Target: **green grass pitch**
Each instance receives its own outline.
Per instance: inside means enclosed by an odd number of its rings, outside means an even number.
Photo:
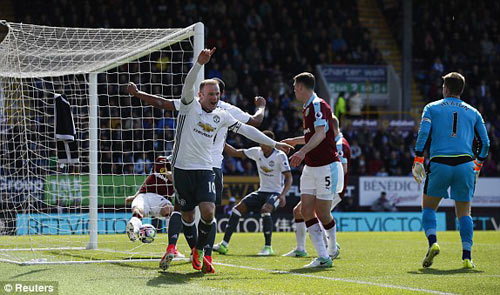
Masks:
[[[390,232],[338,233],[338,241],[341,245],[340,259],[334,260],[334,267],[330,269],[302,269],[302,266],[310,262],[315,252],[309,241],[307,245],[310,256],[305,258],[280,257],[295,246],[295,236],[291,233],[273,233],[273,246],[276,256],[260,257],[256,255],[263,245],[263,235],[259,233],[234,233],[227,256],[214,253],[216,275],[204,275],[193,269],[188,261],[174,261],[167,272],[160,271],[157,262],[88,264],[38,265],[22,266],[0,262],[1,281],[58,281],[60,294],[255,294],[474,294],[500,294],[500,233],[492,231],[474,233],[473,259],[477,267],[472,270],[461,270],[461,244],[458,232],[438,232],[438,242],[441,247],[441,254],[436,257],[434,264],[430,269],[422,269],[421,262],[428,244],[422,232]],[[167,236],[162,234],[152,244],[130,243],[125,235],[104,235],[99,237],[100,248],[117,250],[122,252],[114,253],[99,250],[69,251],[44,251],[43,256],[49,260],[82,259],[115,259],[149,257],[160,258],[166,245]],[[0,237],[0,245],[5,245],[9,238],[15,240],[19,247],[29,245],[28,237],[5,237]],[[179,238],[179,250],[188,256],[188,250],[184,238]],[[61,237],[75,241],[88,239],[81,236]],[[43,241],[44,237],[32,237],[32,242]],[[6,254],[14,257],[25,254],[15,252]],[[219,233],[216,242],[223,238]],[[0,259],[5,257],[0,251]]]

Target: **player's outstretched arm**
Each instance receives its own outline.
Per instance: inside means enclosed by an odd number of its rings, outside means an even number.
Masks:
[[[275,141],[267,136],[256,128],[252,126],[245,124],[241,123],[237,123],[228,129],[242,135],[255,142],[265,145],[270,146],[287,153],[294,148],[290,145],[285,143]]]
[[[289,138],[282,140],[281,141],[281,142],[286,143],[294,147],[297,145],[304,145],[305,143],[305,138],[304,136],[300,136],[298,137],[293,138]]]
[[[298,167],[305,157],[306,154],[313,149],[319,145],[326,137],[326,135],[325,126],[316,126],[315,128],[315,132],[314,134],[306,144],[298,151],[292,155],[290,159],[290,163],[291,167]]]
[[[208,63],[212,55],[215,51],[215,47],[210,50],[208,49],[203,49],[200,53],[198,57],[197,61],[190,70],[187,75],[182,89],[181,99],[182,103],[186,105],[190,104],[193,100],[195,95],[194,91],[194,84],[196,80],[198,74],[204,64]]]
[[[244,152],[243,153],[243,149],[236,149],[232,146],[226,143],[224,148],[224,152],[228,155],[232,157],[235,157],[245,159],[247,158]]]
[[[138,90],[138,88],[136,84],[132,82],[128,82],[130,83],[127,86],[127,92],[131,95],[135,97],[140,99],[146,103],[155,107],[161,109],[172,111],[176,110],[175,107],[173,100],[169,99],[162,98],[162,97],[150,94],[143,91]]]
[[[255,114],[251,117],[247,123],[247,124],[255,127],[259,127],[262,123],[264,118],[265,113],[266,101],[262,96],[258,96],[256,97],[255,98],[255,102],[256,110]]]

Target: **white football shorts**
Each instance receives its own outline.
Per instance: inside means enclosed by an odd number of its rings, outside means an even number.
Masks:
[[[136,207],[143,210],[145,215],[144,217],[154,217],[163,218],[160,213],[160,211],[164,206],[168,205],[172,206],[171,202],[162,196],[154,193],[139,193],[132,203],[132,208]]]
[[[338,194],[343,190],[344,178],[342,164],[339,162],[334,162],[327,165],[316,167],[312,167],[305,165],[300,180],[301,194],[315,195],[317,199],[328,200],[334,201],[336,195],[339,200]]]

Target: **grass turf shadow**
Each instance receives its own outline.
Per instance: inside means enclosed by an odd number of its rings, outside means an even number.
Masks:
[[[484,273],[484,271],[476,269],[467,269],[463,268],[453,269],[443,270],[431,268],[422,268],[417,271],[410,271],[407,273],[411,274],[420,275],[424,274],[439,275],[449,275],[467,273]]]

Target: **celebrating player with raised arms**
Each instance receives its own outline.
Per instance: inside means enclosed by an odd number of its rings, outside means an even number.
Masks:
[[[274,254],[271,245],[271,241],[273,225],[271,215],[279,206],[284,207],[286,203],[286,195],[292,184],[292,176],[290,170],[288,159],[285,153],[277,150],[270,146],[262,145],[248,149],[242,149],[236,150],[231,146],[226,144],[226,152],[231,156],[245,159],[250,158],[256,162],[259,174],[260,184],[258,191],[252,193],[246,196],[232,209],[232,213],[225,230],[224,238],[222,242],[214,246],[214,250],[222,254],[226,254],[229,248],[229,243],[232,233],[236,230],[240,217],[251,211],[261,214],[263,219],[263,229],[265,240],[265,247],[257,254],[265,256]],[[274,135],[270,130],[262,132],[274,140]]]
[[[221,169],[223,158],[222,154],[228,130],[227,128],[220,128],[215,137],[212,152],[212,164],[215,175],[216,205],[220,205],[223,187],[222,169]],[[173,258],[179,256],[176,246],[178,237],[182,227],[181,217],[179,204],[176,203],[171,217],[169,221],[168,231],[169,243],[164,256],[160,263],[160,268],[167,269]],[[237,107],[220,100],[217,106],[229,112],[234,118],[243,123],[257,127],[262,123],[265,111],[266,102],[263,97],[257,96],[255,99],[256,112],[252,115],[248,114]],[[177,112],[180,108],[180,99],[167,99],[154,95],[139,91],[134,83],[129,83],[128,90],[129,93],[158,108]],[[187,239],[191,249],[195,246],[197,232],[194,229]],[[221,79],[215,78],[218,83],[221,95],[224,93],[225,85]],[[215,241],[216,224],[212,223],[214,228],[210,237],[211,245]],[[205,251],[206,256],[211,256],[212,249],[207,247]]]
[[[215,48],[211,50],[205,49],[200,53],[196,62],[187,75],[183,86],[174,147],[172,159],[174,182],[177,201],[180,206],[185,237],[194,237],[194,210],[197,205],[200,209],[201,217],[199,224],[196,245],[192,250],[192,267],[207,273],[213,273],[212,257],[203,253],[207,247],[212,248],[209,237],[213,228],[216,195],[215,184],[215,175],[212,168],[212,158],[211,154],[215,137],[220,128],[226,127],[231,131],[241,134],[254,141],[281,149],[286,150],[292,147],[284,143],[278,143],[266,136],[254,127],[239,122],[226,111],[217,107],[220,96],[218,81],[211,79],[205,80],[200,84],[199,99],[195,99],[194,84],[197,76],[203,65],[207,63],[214,52]],[[200,260],[203,255],[203,266]]]

